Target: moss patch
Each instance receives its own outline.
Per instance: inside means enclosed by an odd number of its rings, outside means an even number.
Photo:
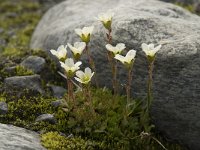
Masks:
[[[120,96],[113,97],[112,93],[108,90],[102,89],[92,89],[93,100],[93,105],[95,110],[95,114],[92,113],[87,100],[82,92],[76,93],[76,105],[72,105],[68,100],[67,106],[64,102],[62,107],[55,108],[50,103],[56,99],[48,97],[36,97],[16,99],[11,99],[11,97],[6,95],[1,96],[2,101],[6,101],[8,104],[9,112],[5,115],[0,115],[0,119],[2,123],[12,124],[36,131],[47,133],[42,136],[44,145],[48,148],[53,150],[59,147],[61,148],[66,145],[75,147],[84,141],[92,141],[93,145],[92,147],[102,147],[98,149],[135,149],[139,150],[145,149],[148,147],[153,150],[161,149],[161,147],[152,137],[157,137],[157,135],[152,133],[152,135],[142,139],[141,133],[147,126],[151,131],[152,126],[140,118],[144,115],[142,104],[140,100],[135,100],[132,106],[125,112],[126,97]],[[47,122],[35,122],[35,119],[40,115],[46,113],[54,114],[58,124],[51,124]],[[163,139],[159,137],[160,141],[171,150],[178,150],[182,148],[174,144],[164,144],[166,143]],[[61,136],[56,133],[56,137],[53,136],[51,131],[53,131],[67,135],[72,134],[73,136],[79,138],[71,139]],[[87,144],[81,144],[81,147],[88,146]],[[72,143],[72,145],[68,145],[68,143]],[[58,143],[59,140],[62,143]],[[81,142],[78,144],[75,142]],[[146,127],[144,125],[145,122]]]
[[[14,1],[10,0],[2,0],[4,1],[0,1],[0,27],[4,29],[6,31],[0,35],[0,39],[1,38],[5,39],[7,44],[4,48],[3,46],[3,53],[0,55],[3,56],[16,57],[16,56],[20,57],[24,56],[29,49],[30,48],[28,48],[31,36],[32,33],[41,16],[40,6],[39,3],[31,1],[32,0],[18,0]]]
[[[186,4],[179,2],[177,2],[174,4],[184,8],[185,9],[189,11],[198,15],[200,15],[200,14],[194,5],[190,4]]]
[[[41,138],[41,139],[43,146],[50,150],[78,150],[76,149],[83,150],[90,150],[103,149],[103,145],[99,143],[89,140],[85,140],[80,137],[68,137],[62,136],[57,132],[49,132],[47,133],[42,135]]]

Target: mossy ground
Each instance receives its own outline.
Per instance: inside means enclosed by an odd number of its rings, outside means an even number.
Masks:
[[[64,105],[56,108],[51,105],[51,102],[55,100],[54,98],[41,96],[28,98],[24,97],[16,100],[5,94],[1,96],[0,101],[5,101],[8,103],[9,111],[7,115],[0,115],[0,119],[2,123],[7,123],[44,133],[42,136],[42,144],[52,150],[62,149],[63,146],[67,149],[75,149],[78,147],[81,149],[85,149],[85,147],[90,147],[87,149],[128,149],[139,150],[145,149],[148,147],[153,150],[158,150],[163,148],[152,138],[158,138],[165,146],[171,150],[178,150],[182,148],[177,145],[168,143],[155,132],[151,135],[146,137],[141,135],[142,131],[147,130],[144,128],[153,128],[148,122],[148,118],[144,120],[143,106],[140,100],[134,100],[133,106],[132,104],[127,111],[126,106],[126,98],[123,96],[117,96],[113,97],[112,93],[106,89],[92,89],[93,102],[93,106],[96,113],[92,113],[91,109],[88,104],[88,100],[84,96],[83,92],[76,93],[76,106],[73,102],[68,102],[68,105],[62,104]],[[37,116],[47,113],[54,114],[58,124],[53,124],[46,122],[35,122]],[[68,138],[71,133],[74,138]],[[59,132],[65,135],[65,136],[58,135]],[[67,145],[70,143],[74,145]]]
[[[124,149],[143,150],[148,148],[152,150],[159,150],[163,148],[153,138],[157,138],[164,146],[170,150],[178,150],[183,149],[178,145],[169,143],[157,133],[155,128],[152,127],[149,121],[149,117],[144,117],[143,104],[138,100],[134,100],[134,103],[130,109],[128,115],[125,108],[126,100],[124,96],[113,97],[112,93],[106,89],[93,89],[92,91],[95,114],[91,113],[86,100],[81,92],[77,93],[77,102],[74,109],[72,104],[65,107],[65,112],[61,106],[56,108],[51,105],[51,101],[57,100],[48,96],[26,97],[26,94],[18,99],[15,95],[8,95],[5,93],[1,93],[0,101],[6,101],[8,105],[9,111],[7,115],[0,115],[0,122],[11,124],[43,133],[41,137],[43,145],[51,150],[74,149]],[[44,52],[40,51],[30,50],[29,45],[31,35],[35,27],[42,15],[41,5],[35,1],[31,0],[0,0],[0,27],[3,31],[0,35],[0,39],[4,40],[6,44],[0,46],[0,64],[1,76],[3,79],[11,75],[5,72],[5,67],[17,66],[14,75],[29,75],[33,73],[30,71],[17,65],[29,55],[38,55],[46,59],[48,65],[47,69],[49,72],[47,76],[46,71],[43,76],[45,83],[57,81],[59,85],[63,85],[62,79],[55,74],[57,70],[54,63],[51,60]],[[45,113],[53,114],[57,120],[57,124],[51,124],[47,122],[35,122],[36,117]],[[148,129],[152,131],[150,136],[142,136],[141,132]]]

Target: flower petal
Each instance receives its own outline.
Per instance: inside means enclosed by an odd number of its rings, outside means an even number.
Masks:
[[[81,79],[85,78],[84,77],[84,72],[80,70],[76,72],[76,76]]]
[[[116,54],[114,58],[118,60],[123,63],[125,62],[125,57],[121,55],[117,54],[117,56]]]
[[[142,43],[141,47],[142,45],[142,49],[145,53],[145,51],[149,51],[147,50],[149,49],[147,44],[146,43]]]
[[[85,74],[87,77],[91,77],[92,71],[88,66],[86,69],[85,67]]]
[[[80,36],[82,36],[82,30],[80,29],[75,29],[75,33],[79,35]]]
[[[83,63],[80,61],[79,61],[75,63],[75,66],[78,67]]]
[[[60,58],[65,58],[67,53],[67,48],[66,50],[67,46],[62,45],[60,46],[59,46],[57,50],[59,57]]]
[[[124,43],[118,43],[116,46],[116,48],[120,50],[121,51],[125,49],[126,47]]]
[[[134,59],[136,55],[136,51],[134,50],[129,50],[127,54],[126,55],[126,61],[129,63]]]
[[[72,67],[76,64],[74,64],[74,60],[71,58],[69,58],[65,60],[65,64],[69,67]]]
[[[82,80],[76,77],[74,77],[75,79],[76,80],[81,83],[83,83]]]
[[[153,45],[152,43],[148,45],[149,50],[153,50],[154,48],[154,43]]]
[[[58,57],[58,55],[57,51],[52,49],[51,51],[50,49],[51,54],[57,57]]]
[[[158,46],[154,48],[156,52],[160,50],[161,46],[162,45],[158,45]]]
[[[66,64],[60,61],[61,67],[65,69],[65,71],[67,71],[68,73],[69,68]]]
[[[110,44],[107,44],[106,47],[107,50],[113,52],[114,47]]]

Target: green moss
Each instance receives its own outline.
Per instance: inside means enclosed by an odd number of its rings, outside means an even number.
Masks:
[[[29,98],[25,97],[19,99],[13,98],[9,95],[4,95],[3,98],[8,104],[9,112],[5,115],[0,115],[1,122],[6,123],[12,124],[36,131],[50,132],[53,131],[65,133],[67,135],[72,134],[77,137],[98,143],[104,147],[101,149],[135,149],[140,150],[145,149],[148,147],[153,150],[161,149],[161,146],[151,138],[143,138],[139,137],[140,133],[144,130],[143,124],[141,124],[141,119],[142,107],[140,100],[135,100],[132,106],[126,114],[125,108],[126,98],[122,96],[113,97],[112,93],[108,90],[104,89],[92,89],[93,105],[95,110],[95,114],[92,113],[90,108],[88,105],[88,100],[84,98],[84,93],[80,92],[76,94],[76,104],[68,102],[66,106],[63,102],[63,107],[54,108],[50,103],[56,99],[48,97],[33,97]],[[57,121],[57,124],[51,124],[47,122],[35,122],[35,119],[40,115],[45,113],[55,114],[54,115]],[[50,139],[52,139],[51,135],[44,136],[43,141],[44,145],[48,147],[52,147],[52,149],[63,146],[62,142],[57,145]],[[164,144],[172,150],[178,150],[177,145],[171,144],[165,144],[166,142],[160,138]],[[68,139],[63,139],[65,144],[72,141]],[[59,136],[52,140],[59,140],[61,137]],[[152,137],[157,136],[152,134]]]
[[[18,0],[14,1],[10,0],[2,0],[4,1],[0,1],[0,20],[4,20],[0,22],[0,27],[4,29],[10,31],[8,32],[4,32],[0,37],[5,39],[7,41],[7,45],[3,48],[3,53],[0,55],[6,57],[8,56],[12,58],[13,57],[21,57],[25,55],[29,50],[29,44],[31,36],[32,33],[41,16],[40,6],[39,3],[28,0]]]
[[[101,149],[103,148],[103,144],[100,144],[100,143],[88,140],[85,140],[80,137],[69,137],[69,138],[62,136],[57,132],[50,132],[43,134],[41,137],[42,145],[48,149],[49,150],[82,150],[92,150]]]
[[[40,125],[38,128],[34,125],[36,117],[42,114],[47,113],[51,113],[51,114],[55,112],[55,110],[51,105],[51,101],[56,100],[52,98],[45,98],[41,96],[37,97],[33,97],[29,98],[25,97],[18,99],[16,97],[9,95],[4,94],[3,98],[8,104],[9,113],[5,115],[0,115],[0,119],[2,123],[7,123],[12,124],[30,129],[41,130]],[[50,130],[51,129],[51,125],[49,125]],[[46,124],[43,125],[46,126]]]
[[[6,67],[0,70],[1,77],[5,78],[13,76],[20,76],[33,75],[34,74],[33,71],[26,68],[20,65],[15,66],[12,70],[13,71],[6,71]]]
[[[200,13],[197,12],[195,5],[190,4],[186,4],[179,2],[177,2],[174,4],[184,8],[185,9],[193,13],[197,13],[195,14],[200,15]]]
[[[20,76],[33,75],[34,74],[33,71],[26,68],[22,66],[18,65],[17,67],[16,65],[16,76]]]

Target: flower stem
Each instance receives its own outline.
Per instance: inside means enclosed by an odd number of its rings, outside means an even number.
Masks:
[[[109,29],[107,35],[107,39],[109,44],[113,43],[112,42],[112,37],[111,32],[112,34],[112,29]]]
[[[94,76],[96,85],[97,89],[99,86],[98,82],[96,69],[94,61],[92,57],[91,56],[90,50],[89,49],[88,44],[86,44],[86,48],[85,49],[87,54],[88,60],[89,58],[89,63],[91,67],[95,73],[95,78]]]
[[[127,105],[130,104],[130,93],[131,89],[132,75],[132,67],[130,67],[128,71],[128,79],[126,88],[127,98]]]
[[[116,95],[118,90],[117,89],[117,64],[115,60],[113,60],[113,56],[111,55],[113,55],[111,51],[110,53],[108,50],[107,55],[107,57],[112,69],[112,81],[113,87],[114,95]],[[112,34],[111,36],[112,31],[113,30],[109,29],[107,35],[106,33],[107,37],[107,40],[110,45],[112,42]]]
[[[153,67],[154,61],[150,61],[152,62],[149,62],[149,66],[148,75],[149,73],[148,82],[148,88],[147,103],[147,111],[149,112],[150,107],[152,102],[152,90],[151,92],[152,88],[152,84],[153,80],[152,77]]]
[[[112,66],[113,70],[112,68],[113,72],[112,70],[113,74],[113,83],[114,95],[116,95],[118,90],[117,89],[117,64],[115,60],[113,60],[113,65]]]
[[[68,77],[67,81],[68,89],[68,101],[74,100],[72,101],[75,102],[75,98],[73,92],[73,84],[70,77],[69,79]]]
[[[88,85],[90,84],[86,85],[86,99],[90,100],[89,101],[90,108],[92,112],[92,114],[95,114],[95,111],[93,107],[92,97],[91,96],[90,85]]]

